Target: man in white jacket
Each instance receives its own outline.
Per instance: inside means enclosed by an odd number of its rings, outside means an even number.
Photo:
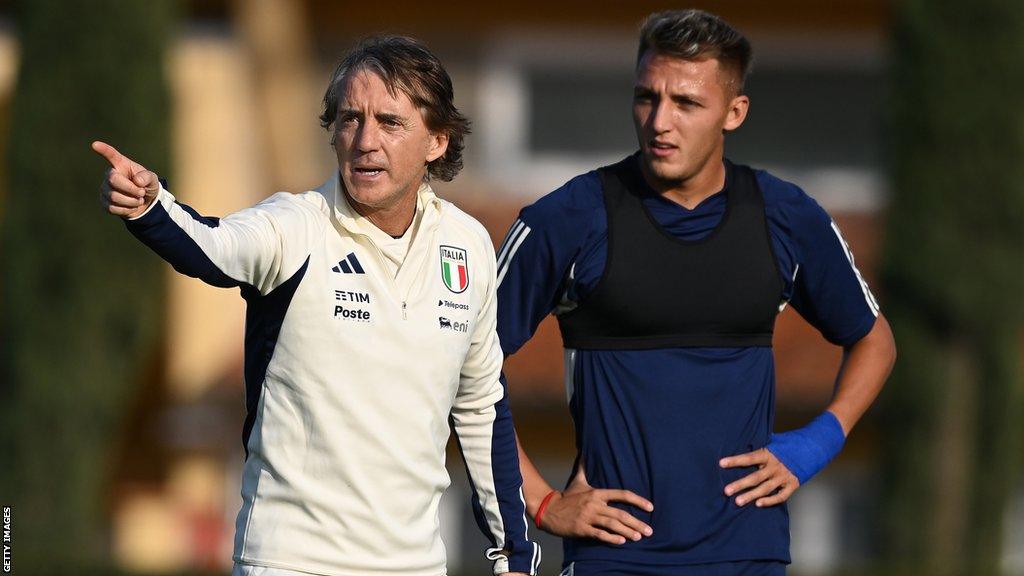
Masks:
[[[381,574],[444,575],[445,553],[438,526],[438,503],[449,481],[444,462],[450,423],[455,430],[473,486],[476,517],[491,544],[486,551],[496,573],[537,574],[539,546],[529,541],[513,429],[506,394],[499,377],[503,357],[496,334],[494,249],[482,225],[432,192],[428,179],[451,180],[462,167],[461,154],[469,123],[454,106],[451,80],[436,57],[416,40],[393,36],[367,38],[348,54],[331,77],[320,122],[331,134],[339,169],[321,188],[300,194],[279,193],[254,206],[221,219],[204,217],[176,201],[155,174],[101,141],[92,147],[112,164],[102,187],[106,210],[123,218],[129,231],[180,272],[220,287],[239,287],[247,303],[245,373],[247,415],[244,425],[243,505],[237,517],[234,556],[236,575],[307,574],[358,576]]]

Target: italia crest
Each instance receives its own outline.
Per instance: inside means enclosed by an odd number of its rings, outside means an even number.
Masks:
[[[460,248],[444,245],[440,245],[440,254],[441,276],[443,282],[448,289],[455,293],[461,293],[465,291],[468,286],[469,281],[468,274],[467,255],[466,250]]]

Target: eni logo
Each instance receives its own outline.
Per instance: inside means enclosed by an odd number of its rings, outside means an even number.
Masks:
[[[468,332],[469,324],[468,322],[453,321],[445,317],[439,317],[439,329],[445,329],[463,333]]]

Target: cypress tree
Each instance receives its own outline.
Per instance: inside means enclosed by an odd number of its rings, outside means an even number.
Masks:
[[[105,214],[99,204],[99,187],[107,165],[89,147],[93,138],[112,142],[159,173],[166,174],[169,163],[169,94],[164,73],[164,60],[175,10],[170,0],[35,0],[20,4],[17,19],[21,59],[11,110],[10,142],[6,159],[6,198],[0,226],[0,267],[4,271],[0,295],[0,429],[3,433],[0,490],[5,504],[13,503],[15,527],[15,566],[35,573],[103,565],[107,558],[109,529],[106,525],[112,442],[145,363],[154,360],[162,312],[162,269],[159,261],[132,240],[116,217]]]
[[[885,439],[883,496],[884,546],[891,566],[899,573],[966,574],[997,574],[1002,552],[1004,510],[1020,472],[1024,426],[1020,353],[1024,333],[1024,112],[1014,96],[1024,90],[1024,4],[1011,0],[907,0],[895,6],[892,119],[890,154],[893,187],[882,276],[886,291],[886,312],[895,330],[900,356],[882,399]]]

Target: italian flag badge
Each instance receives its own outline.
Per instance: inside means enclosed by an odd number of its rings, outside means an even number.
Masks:
[[[441,276],[443,282],[448,289],[455,293],[461,293],[465,291],[468,286],[468,276],[467,255],[466,250],[450,246],[440,245]]]

